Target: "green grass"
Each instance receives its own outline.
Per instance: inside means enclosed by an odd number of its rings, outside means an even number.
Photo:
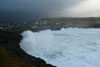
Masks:
[[[25,61],[21,58],[15,55],[13,56],[10,55],[15,53],[12,52],[14,51],[9,51],[5,49],[5,48],[0,46],[0,67],[37,67],[34,63],[26,61]]]

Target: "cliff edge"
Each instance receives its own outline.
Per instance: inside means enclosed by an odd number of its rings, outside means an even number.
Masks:
[[[57,67],[50,64],[47,64],[43,59],[34,57],[30,55],[29,55],[20,48],[19,43],[22,37],[20,34],[20,33],[13,32],[1,31],[0,32],[0,67]]]

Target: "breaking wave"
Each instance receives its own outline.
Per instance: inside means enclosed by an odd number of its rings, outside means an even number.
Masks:
[[[20,47],[29,54],[33,56],[39,57],[45,60],[46,60],[46,62],[54,65],[58,67],[96,67],[100,66],[100,31],[99,27],[98,29],[91,29],[93,28],[87,29],[83,29],[79,28],[81,29],[75,28],[66,28],[68,29],[63,29],[58,31],[54,31],[48,30],[37,32],[33,32],[28,30],[23,32],[22,34],[23,38],[20,43]]]

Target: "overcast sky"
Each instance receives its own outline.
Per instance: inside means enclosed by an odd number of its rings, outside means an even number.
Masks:
[[[42,16],[47,17],[89,17],[93,16],[91,17],[96,17],[100,16],[100,0],[0,0],[0,10],[11,11],[18,11],[27,12],[31,13],[34,17],[36,16],[40,17],[38,16],[44,17]]]

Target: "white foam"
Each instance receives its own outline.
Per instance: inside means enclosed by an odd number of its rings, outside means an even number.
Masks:
[[[48,30],[39,32],[38,33],[34,33],[30,31],[26,31],[22,33],[23,38],[21,42],[20,43],[21,48],[27,52],[27,53],[32,55],[34,56],[41,57],[41,58],[46,60],[46,62],[54,65],[58,67],[99,67],[100,65],[100,29],[86,29],[70,28],[66,28],[68,29],[63,29],[59,31],[52,31]]]
[[[26,31],[22,33],[23,38],[21,42],[20,43],[21,48],[23,48],[26,52],[27,50],[27,53],[37,56],[41,54],[43,53],[41,52],[47,51],[49,47],[50,48],[52,45],[53,40],[52,33],[50,30],[45,30],[47,31],[42,31],[38,33],[34,33],[31,31]]]

